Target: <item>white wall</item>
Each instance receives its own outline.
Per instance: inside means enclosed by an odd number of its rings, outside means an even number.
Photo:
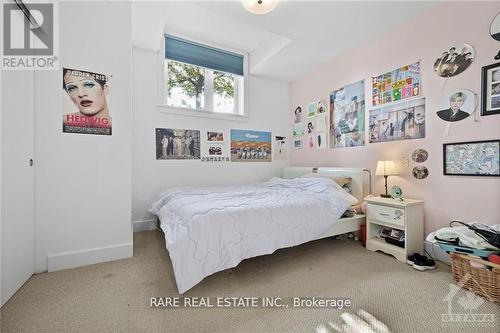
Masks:
[[[131,20],[130,2],[61,2],[59,9],[60,66],[93,71],[113,75],[111,90],[111,114],[113,121],[113,136],[85,135],[62,133],[63,96],[62,83],[62,71],[37,72],[35,79],[36,94],[35,98],[36,112],[36,199],[36,271],[55,270],[132,256],[131,207],[131,135],[132,129],[131,96]]]
[[[147,212],[147,208],[158,192],[168,187],[180,185],[195,185],[200,186],[220,184],[233,184],[263,180],[280,175],[283,167],[287,165],[287,161],[278,161],[258,163],[224,162],[205,163],[198,160],[184,161],[175,161],[156,160],[155,151],[155,128],[174,128],[208,130],[224,130],[227,139],[231,128],[271,131],[273,135],[285,135],[289,132],[288,123],[289,88],[287,83],[251,75],[248,80],[248,108],[250,119],[246,122],[240,122],[167,114],[160,112],[158,106],[158,54],[138,48],[133,48],[133,97],[132,180],[132,218],[133,222],[150,221],[155,218]]]

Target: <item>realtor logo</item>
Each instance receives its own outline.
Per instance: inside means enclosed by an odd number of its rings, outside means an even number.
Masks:
[[[58,69],[57,56],[58,47],[57,43],[56,4],[52,3],[25,3],[21,1],[16,1],[16,3],[4,3],[2,7],[3,31],[1,69],[20,70],[54,70]]]
[[[482,291],[488,301],[493,302],[494,301],[476,280],[472,277],[470,273],[466,273],[456,285],[450,283],[448,294],[444,297],[443,301],[447,303],[448,311],[441,314],[442,326],[447,327],[458,324],[461,325],[467,324],[477,327],[487,327],[495,325],[495,314],[489,313],[484,313],[477,310],[486,302],[484,298],[470,291],[466,290],[464,286],[469,285],[474,285]],[[455,303],[459,305],[458,309],[453,307]]]

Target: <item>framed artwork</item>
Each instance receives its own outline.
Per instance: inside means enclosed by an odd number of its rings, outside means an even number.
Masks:
[[[495,176],[500,177],[500,139],[495,140],[479,141],[470,142],[450,143],[443,144],[443,175],[449,175],[472,176]]]
[[[372,78],[372,106],[374,107],[419,96],[421,91],[420,80],[420,61],[407,65],[406,65],[383,74]]]
[[[481,115],[484,116],[489,115],[500,114],[500,63],[496,63],[491,65],[483,67],[482,70],[482,80],[481,93],[482,97],[481,110]]]
[[[271,132],[267,132],[247,130],[231,129],[231,162],[271,162],[272,151]]]
[[[334,91],[330,94],[330,147],[335,148],[361,146],[365,146],[365,87],[364,80],[362,80],[346,86]]]
[[[419,98],[382,107],[374,110],[370,110],[369,115],[369,143],[425,138],[425,98]]]
[[[461,44],[457,45],[453,45],[448,49],[443,51],[440,57],[436,59],[434,65],[434,69],[437,75],[441,77],[447,78],[455,76],[461,73],[467,69],[473,62],[475,57],[475,53],[474,49],[471,45],[467,44]]]

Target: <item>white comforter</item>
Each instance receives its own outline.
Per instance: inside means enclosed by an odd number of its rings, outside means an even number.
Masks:
[[[179,293],[184,293],[209,275],[225,269],[234,267],[244,259],[261,255],[269,254],[280,248],[293,246],[317,239],[328,231],[331,227],[351,205],[356,204],[356,199],[330,179],[324,178],[302,178],[288,179],[274,178],[267,182],[255,184],[224,187],[200,188],[174,188],[161,193],[150,208],[150,212],[159,216],[166,240],[166,244],[172,262]]]

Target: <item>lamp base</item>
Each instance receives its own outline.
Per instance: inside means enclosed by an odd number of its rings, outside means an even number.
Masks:
[[[385,198],[392,198],[392,196],[387,194],[380,194],[380,197]]]

